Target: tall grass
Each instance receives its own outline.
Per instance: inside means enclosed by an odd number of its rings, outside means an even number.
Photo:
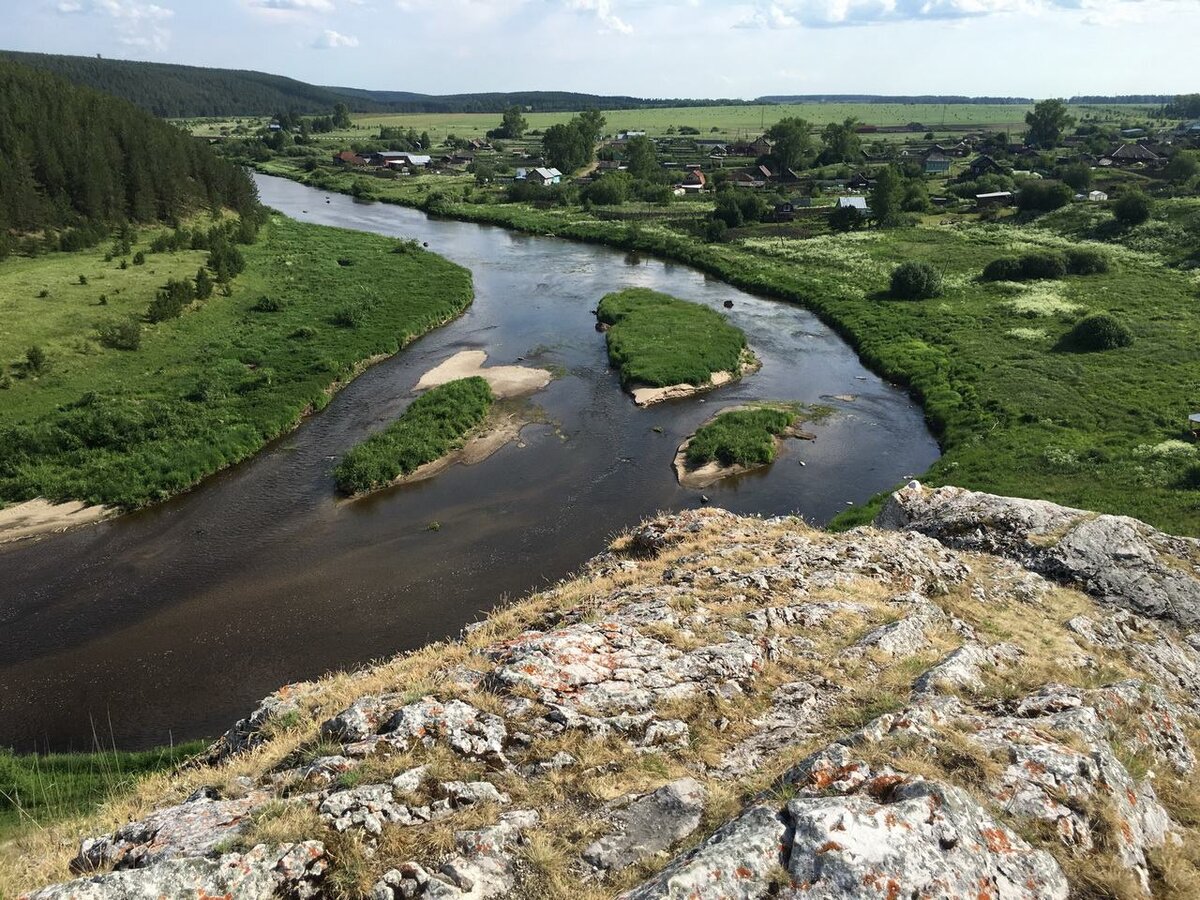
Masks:
[[[681,300],[644,288],[632,288],[604,296],[597,310],[597,318],[610,326],[606,336],[609,359],[620,371],[623,385],[639,384],[660,387],[686,383],[698,386],[709,383],[712,373],[720,371],[737,372],[746,342],[744,333],[728,323],[724,316],[702,305]]]
[[[17,754],[7,749],[0,749],[0,842],[25,830],[43,828],[57,820],[87,812],[130,786],[141,776],[173,768],[201,753],[207,745],[202,740],[175,746],[137,752],[103,750],[90,753],[32,754]]]
[[[334,474],[339,490],[351,495],[382,487],[461,446],[467,436],[485,420],[494,400],[493,394],[486,380],[477,376],[452,381],[432,389],[416,399],[400,417],[383,431],[372,436],[351,450],[335,468]]]

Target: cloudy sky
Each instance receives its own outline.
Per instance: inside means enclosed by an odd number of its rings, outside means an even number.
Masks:
[[[1170,93],[1200,91],[1196,36],[1200,34],[1200,0],[657,0],[106,0],[5,0],[0,45],[10,49],[142,59],[270,71],[321,84],[439,93],[499,90],[553,89],[660,97],[753,97],[769,94],[840,93],[942,93],[1034,96],[1116,93]]]

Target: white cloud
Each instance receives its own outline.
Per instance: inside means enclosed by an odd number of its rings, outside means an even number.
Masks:
[[[249,5],[256,8],[286,12],[331,12],[335,8],[332,0],[249,0]]]
[[[630,34],[633,30],[631,26],[615,14],[609,0],[567,0],[567,6],[571,9],[579,11],[593,13],[605,29],[622,34]]]
[[[342,34],[334,30],[327,29],[311,43],[311,48],[320,49],[352,48],[359,46],[359,40],[355,37]]]
[[[1051,11],[1072,11],[1083,14],[1082,21],[1088,24],[1115,24],[1141,20],[1143,10],[1173,4],[1177,0],[775,0],[758,4],[737,26],[745,28],[785,29],[801,27],[820,28],[859,26],[885,22],[949,20],[967,19],[1007,13],[1022,13],[1034,15]]]
[[[61,0],[55,7],[59,13],[67,15],[92,15],[113,19],[118,42],[126,46],[161,52],[166,50],[170,43],[171,32],[166,24],[174,14],[174,10],[143,0]]]

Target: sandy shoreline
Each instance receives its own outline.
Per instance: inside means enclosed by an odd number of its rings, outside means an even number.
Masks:
[[[0,509],[0,544],[29,538],[44,534],[63,532],[84,525],[92,524],[116,515],[118,511],[112,507],[86,504],[80,501],[70,501],[58,504],[40,498]]]
[[[415,387],[415,391],[423,391],[458,379],[475,376],[483,377],[487,382],[498,400],[532,393],[547,386],[553,378],[549,370],[517,365],[484,367],[488,354],[480,349],[459,352],[424,374]]]
[[[715,460],[693,469],[687,467],[687,450],[695,433],[691,435],[679,446],[673,461],[673,466],[679,485],[691,489],[702,489],[724,479],[762,469],[774,464],[785,450],[787,439],[816,440],[816,435],[799,430],[801,418],[775,437],[776,450],[776,461],[751,466],[740,465],[724,466]],[[722,414],[758,408],[769,405],[756,406],[743,404],[720,410],[700,425],[697,430],[713,422]]]
[[[658,403],[683,398],[710,391],[745,377],[761,368],[761,363],[748,348],[744,353],[739,370],[736,374],[728,371],[713,372],[708,383],[700,386],[685,383],[661,387],[630,387],[629,391],[636,405],[644,407]]]

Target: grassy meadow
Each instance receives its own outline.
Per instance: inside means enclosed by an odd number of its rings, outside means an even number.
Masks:
[[[333,471],[340,491],[348,495],[354,495],[389,485],[397,478],[411,473],[421,466],[441,458],[464,443],[465,439],[485,421],[495,399],[488,382],[478,375],[438,385],[414,400],[401,416],[384,430],[369,437],[346,454]]]
[[[172,747],[138,752],[102,751],[87,753],[38,754],[18,755],[0,747],[0,841],[74,816],[87,814],[109,799],[133,787],[140,778],[151,773],[172,769],[203,752],[206,746],[205,741],[196,741]]]
[[[606,337],[609,360],[620,372],[623,385],[662,387],[681,384],[708,385],[713,373],[722,371],[737,373],[746,343],[744,332],[728,323],[723,315],[702,305],[681,300],[644,288],[632,288],[606,295],[597,308],[597,320],[609,326]]]
[[[37,497],[136,507],[186,489],[214,471],[252,455],[269,440],[293,427],[305,413],[325,406],[335,385],[352,378],[370,358],[396,352],[417,336],[462,312],[473,299],[470,273],[412,244],[360,233],[303,224],[275,215],[262,229],[257,243],[241,248],[246,264],[227,297],[220,291],[186,309],[180,317],[152,324],[143,321],[149,303],[168,278],[193,277],[207,256],[202,251],[150,252],[148,231],[131,250],[145,252],[145,264],[123,267],[102,248],[0,262],[0,502],[16,502]],[[100,338],[105,325],[140,325],[138,349],[116,349]],[[28,357],[35,345],[42,359],[35,368]]]

